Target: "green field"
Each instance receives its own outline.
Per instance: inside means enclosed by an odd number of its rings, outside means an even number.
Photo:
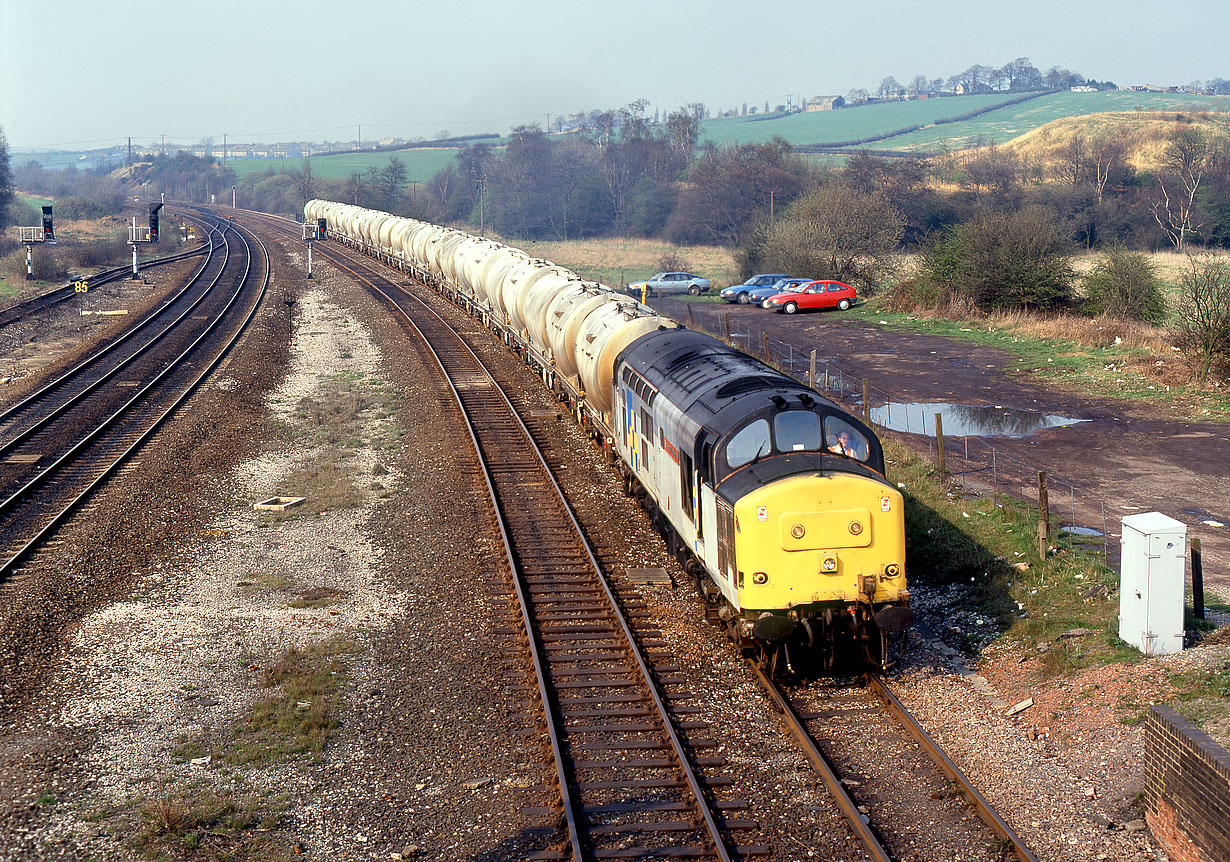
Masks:
[[[424,147],[397,151],[311,156],[312,171],[315,176],[332,179],[343,179],[356,172],[363,174],[370,166],[381,170],[395,155],[407,168],[407,182],[424,183],[454,160],[460,149],[453,147],[428,148]],[[271,170],[276,173],[302,169],[305,159],[301,158],[230,160],[226,163],[241,178],[254,173],[263,173]]]
[[[764,143],[777,134],[795,146],[836,143],[867,138],[916,125],[925,125],[924,129],[869,144],[872,149],[905,150],[961,149],[983,141],[1003,142],[1057,119],[1096,113],[1142,111],[1199,111],[1230,112],[1230,96],[1201,96],[1185,94],[1107,91],[1091,93],[1060,92],[1005,106],[965,121],[933,125],[938,121],[1013,100],[1017,94],[1000,94],[941,98],[916,101],[887,103],[769,118],[743,117],[705,121],[701,139],[717,144]]]
[[[717,144],[748,143],[762,143],[777,135],[794,145],[828,144],[861,139],[912,126],[932,123],[939,119],[961,115],[1017,98],[1020,94],[996,94],[885,103],[828,111],[808,112],[773,118],[744,117],[710,120],[703,123],[702,140]]]
[[[1230,112],[1230,96],[1203,96],[1183,94],[1124,92],[1111,91],[1091,93],[1062,92],[1051,94],[984,114],[970,120],[928,127],[915,132],[870,144],[870,149],[915,150],[960,149],[974,145],[979,141],[1002,143],[1053,121],[1068,117],[1111,112],[1132,112],[1195,111]]]

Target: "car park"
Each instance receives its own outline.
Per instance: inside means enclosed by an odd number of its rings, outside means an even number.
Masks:
[[[720,296],[727,302],[743,304],[748,304],[752,301],[748,294],[753,290],[758,288],[771,287],[781,280],[791,278],[788,274],[759,274],[751,276],[744,283],[725,288],[720,292]]]
[[[816,280],[800,286],[793,292],[780,293],[767,299],[764,307],[790,314],[803,310],[830,308],[837,308],[843,310],[850,308],[856,298],[855,288],[840,281],[826,280]]]
[[[709,289],[710,284],[708,279],[688,272],[662,272],[644,281],[633,282],[628,285],[628,292],[634,296],[639,295],[646,288],[649,296],[687,293],[697,297]]]
[[[748,292],[749,304],[765,307],[764,303],[774,295],[794,291],[800,286],[810,283],[814,279],[806,278],[787,278],[780,280],[771,286],[758,288]]]

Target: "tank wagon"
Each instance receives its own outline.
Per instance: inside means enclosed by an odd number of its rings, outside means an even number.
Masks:
[[[707,617],[723,624],[735,642],[767,665],[783,656],[792,663],[805,655],[826,662],[856,652],[885,665],[893,659],[889,644],[913,624],[905,573],[903,497],[885,478],[882,446],[869,426],[810,388],[711,336],[686,329],[606,285],[584,280],[567,269],[492,240],[424,222],[334,202],[314,200],[304,205],[306,219],[326,219],[329,237],[401,269],[467,309],[530,364],[604,450],[624,478],[626,492],[637,495],[705,597]]]

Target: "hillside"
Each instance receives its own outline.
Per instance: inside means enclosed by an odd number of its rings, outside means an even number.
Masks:
[[[1003,147],[1033,161],[1045,164],[1060,161],[1062,150],[1079,134],[1092,141],[1112,137],[1123,145],[1126,161],[1138,171],[1154,171],[1160,166],[1163,151],[1169,144],[1176,125],[1177,114],[1153,112],[1096,114],[1055,120],[1006,142]],[[1230,114],[1183,114],[1184,122],[1215,137],[1230,138]]]
[[[1230,96],[1202,96],[1174,93],[1114,92],[1079,93],[1065,92],[1049,94],[1030,101],[1010,105],[965,121],[936,125],[869,145],[872,150],[918,151],[923,154],[943,149],[963,149],[989,142],[1003,143],[1063,118],[1110,113],[1133,113],[1195,112],[1230,113]]]

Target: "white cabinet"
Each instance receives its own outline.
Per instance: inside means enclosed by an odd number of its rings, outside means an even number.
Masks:
[[[1184,524],[1160,513],[1152,512],[1122,518],[1121,599],[1119,637],[1149,655],[1162,655],[1180,652],[1183,647],[1186,541],[1186,528]]]

